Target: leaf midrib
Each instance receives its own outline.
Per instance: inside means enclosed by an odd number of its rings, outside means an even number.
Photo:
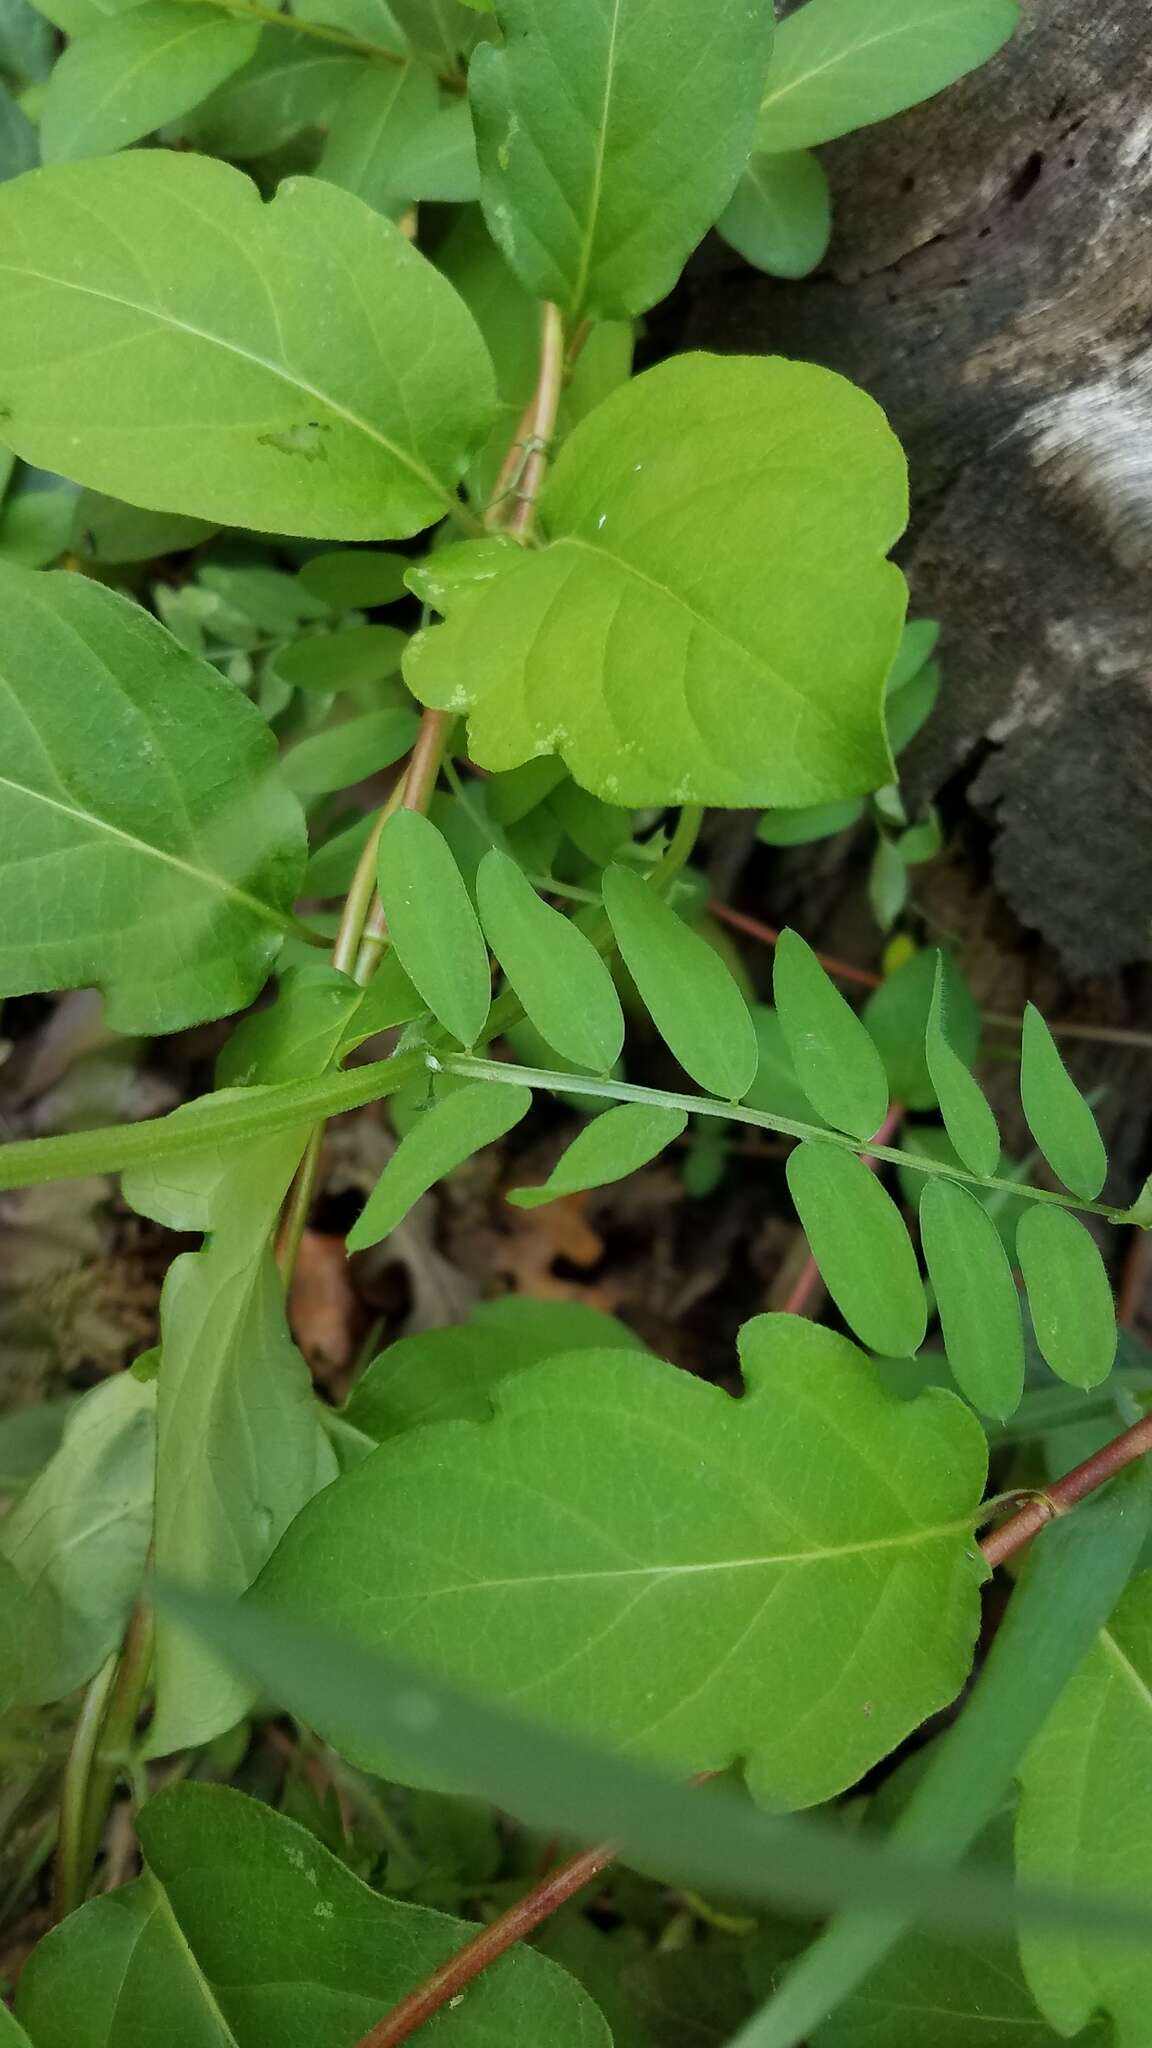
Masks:
[[[578,269],[569,310],[573,318],[579,313],[588,287],[592,253],[599,221],[606,160],[608,127],[616,74],[616,53],[623,0],[614,0],[606,61],[604,90],[597,134],[592,183],[581,245]]]
[[[153,1887],[157,1911],[162,1913],[168,1923],[173,1937],[186,1959],[190,1974],[205,2006],[221,2030],[221,2042],[229,2048],[241,2048],[241,2044],[228,2023],[179,1921],[167,1891],[150,1866],[145,1875]]]
[[[456,509],[456,498],[438,478],[374,425],[289,368],[216,333],[119,294],[9,262],[0,262],[0,273],[32,280],[134,312],[158,327],[178,330],[270,373],[289,388],[320,403],[339,418],[377,444],[452,511]],[[275,307],[268,278],[261,273],[270,298]]]

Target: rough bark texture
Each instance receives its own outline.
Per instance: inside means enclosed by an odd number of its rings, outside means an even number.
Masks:
[[[1096,972],[1152,958],[1152,39],[1145,0],[1026,0],[1022,32],[988,67],[921,109],[827,148],[838,226],[822,271],[795,286],[761,277],[715,245],[691,279],[686,343],[723,350],[776,351],[826,363],[859,381],[885,405],[910,454],[915,510],[906,561],[915,612],[943,619],[946,689],[940,709],[907,761],[912,786],[927,794],[964,770],[972,801],[994,819],[996,882],[1022,918],[1052,941],[1075,972]]]

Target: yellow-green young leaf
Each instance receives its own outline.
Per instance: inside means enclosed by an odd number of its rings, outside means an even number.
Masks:
[[[495,398],[491,370],[475,324],[453,290],[391,224],[355,197],[315,178],[287,178],[267,205],[252,182],[223,162],[157,150],[49,167],[0,187],[0,380],[4,440],[26,459],[142,506],[273,531],[346,539],[408,536],[444,516],[473,447],[489,430]]]
[[[746,167],[730,203],[716,224],[719,235],[756,267],[776,276],[799,279],[814,270],[826,252],[832,228],[831,199],[826,172],[818,158],[806,150],[776,155],[754,153]]]
[[[982,1430],[960,1402],[938,1393],[905,1404],[883,1392],[870,1363],[846,1340],[796,1317],[770,1316],[746,1324],[739,1344],[747,1392],[741,1401],[661,1361],[614,1350],[572,1352],[515,1374],[494,1390],[495,1418],[419,1429],[384,1445],[304,1513],[266,1570],[254,1606],[319,1614],[366,1646],[389,1649],[488,1698],[513,1699],[519,1711],[663,1761],[680,1777],[742,1761],[755,1799],[781,1810],[831,1798],[960,1688],[970,1660],[980,1601],[970,1531],[987,1461]],[[336,1707],[320,1731],[338,1742],[349,1735]]]
[[[943,956],[939,954],[925,1043],[927,1065],[947,1133],[959,1158],[974,1173],[986,1178],[997,1174],[1001,1149],[999,1132],[994,1115],[964,1060],[959,1057],[948,1040]]]
[[[286,784],[304,799],[345,788],[391,765],[412,747],[420,725],[413,711],[393,707],[362,714],[302,740],[282,757],[281,767]]]
[[[1082,1221],[1055,1205],[1029,1204],[1018,1222],[1016,1240],[1017,1257],[1026,1287],[1036,1341],[1043,1356],[1058,1378],[1085,1389],[1096,1385],[1108,1376],[1115,1359],[1117,1340],[1116,1319],[1110,1283],[1096,1244]]]
[[[41,113],[41,153],[45,163],[100,156],[134,143],[197,105],[253,56],[260,34],[259,24],[211,6],[188,7],[184,0],[145,0],[145,4],[111,17],[69,46],[53,71]]]
[[[487,1016],[491,993],[488,957],[482,933],[460,871],[445,839],[433,824],[414,811],[400,810],[387,822],[381,835],[378,857],[379,890],[393,945],[403,967],[435,1017],[467,1047],[478,1037]]]
[[[440,1099],[422,1113],[390,1159],[346,1242],[351,1253],[371,1246],[390,1234],[418,1199],[447,1174],[484,1147],[502,1137],[520,1121],[531,1106],[531,1090],[520,1086],[480,1082],[460,1089]]]
[[[1034,1004],[1028,1003],[1024,1015],[1020,1071],[1021,1100],[1028,1126],[1041,1153],[1066,1187],[1086,1201],[1098,1197],[1107,1172],[1107,1154],[1091,1109],[1070,1077],[1046,1023]]]
[[[565,1195],[601,1186],[624,1178],[650,1162],[683,1133],[687,1125],[687,1113],[641,1104],[623,1104],[596,1118],[572,1141],[543,1186],[514,1189],[507,1198],[519,1208],[533,1209]]]
[[[619,1320],[580,1303],[539,1300],[520,1295],[509,1295],[477,1305],[466,1323],[398,1339],[366,1368],[341,1412],[347,1423],[376,1443],[427,1423],[452,1419],[483,1419],[491,1413],[493,1388],[503,1379],[554,1356],[588,1350],[646,1350],[642,1342]]]
[[[919,1209],[922,1247],[936,1299],[951,1371],[962,1391],[982,1413],[1003,1421],[1017,1409],[1024,1388],[1025,1354],[1019,1302],[1006,1252],[992,1218],[963,1187],[940,1178],[929,1178],[923,1188]]]
[[[789,928],[780,935],[775,954],[774,989],[776,1009],[799,1084],[823,1118],[833,1126],[863,1140],[873,1137],[883,1121],[889,1104],[888,1085],[881,1057],[866,1029],[829,978],[805,939]]]
[[[753,1083],[760,1059],[756,1032],[744,997],[716,952],[684,923],[656,891],[629,869],[612,865],[603,877],[603,900],[621,956],[661,1036],[687,1073],[706,1091],[726,1099],[740,1099]]]
[[[1029,1751],[1021,1775],[1021,1798],[1016,1839],[1017,1869],[1022,1882],[1138,1897],[1152,1895],[1152,1572],[1145,1571],[1131,1581],[1113,1615]],[[1071,1929],[1063,1936],[1027,1928],[1021,1930],[1021,1953],[1028,1981],[1041,2007],[1062,2035],[1074,2035],[1101,2009],[1112,2017],[1115,2048],[1145,2048],[1152,2001],[1152,1947],[1097,1943]]]
[[[1020,16],[1014,0],[808,0],[779,29],[763,99],[757,142],[764,151],[790,151],[828,140],[889,117],[936,94],[993,55],[1010,36]]]
[[[915,1353],[923,1342],[927,1319],[924,1292],[913,1248],[898,1207],[858,1157],[826,1143],[802,1142],[789,1156],[786,1171],[790,1193],[825,1285],[848,1325],[869,1349],[883,1355],[900,1358]]]
[[[300,566],[299,579],[306,589],[336,610],[365,609],[392,604],[406,595],[405,576],[410,564],[404,555],[366,548],[348,548],[318,554]]]
[[[104,992],[113,1029],[133,1033],[166,1032],[241,1009],[257,995],[279,949],[303,866],[303,814],[277,772],[273,738],[252,704],[136,605],[87,577],[64,573],[43,575],[0,563],[0,871],[6,878],[0,934],[0,994],[96,986]]]
[[[146,1868],[140,1879],[75,1911],[42,1942],[20,1988],[20,2010],[38,2048],[150,2048],[162,2041],[193,2048],[279,2048],[290,2026],[309,2048],[348,2048],[469,1939],[475,1926],[430,1909],[381,1897],[327,1850],[309,1829],[226,1786],[178,1785],[150,1800],[138,1817]],[[554,2048],[612,2048],[608,2028],[588,1996],[560,1966],[524,1946],[495,1964],[434,2024],[444,2048],[485,2048],[521,2040]]]
[[[881,412],[865,394],[824,369],[773,359],[689,355],[647,371],[610,397],[571,432],[540,496],[540,519],[547,541],[486,582],[445,593],[446,622],[415,637],[404,662],[408,682],[422,702],[469,712],[471,753],[482,767],[508,770],[539,754],[560,754],[578,783],[610,802],[630,806],[689,801],[738,806],[816,804],[875,789],[893,774],[882,719],[883,686],[898,644],[905,600],[903,578],[885,556],[906,522],[904,458]]]
[[[711,0],[705,24],[697,0],[567,0],[500,0],[505,44],[478,49],[468,75],[481,170],[481,195],[490,230],[530,293],[558,303],[570,320],[619,318],[642,313],[670,290],[689,254],[727,204],[751,146],[771,44],[773,15],[769,0]]]
[[[567,1059],[598,1074],[610,1070],[622,1050],[625,1023],[611,975],[590,940],[568,918],[546,905],[514,861],[493,847],[480,862],[476,882],[478,908],[485,935],[532,1024]]]

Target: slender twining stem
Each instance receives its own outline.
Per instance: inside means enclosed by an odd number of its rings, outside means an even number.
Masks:
[[[466,1078],[503,1083],[514,1082],[560,1095],[593,1095],[616,1101],[635,1102],[745,1123],[790,1137],[827,1143],[860,1156],[986,1189],[1001,1190],[1015,1197],[1100,1215],[1115,1224],[1129,1220],[1125,1211],[999,1177],[983,1178],[958,1165],[888,1146],[876,1140],[862,1141],[824,1127],[816,1127],[738,1102],[725,1102],[708,1097],[649,1088],[603,1076],[566,1074],[469,1056],[448,1054],[438,1060],[439,1065]]]
[[[675,879],[689,860],[694,849],[703,823],[704,810],[702,805],[685,804],[679,812],[676,823],[659,866],[658,874],[653,874],[653,884],[661,894],[667,896]]]
[[[611,1863],[618,1851],[603,1845],[582,1852],[558,1868],[493,1923],[478,1930],[477,1934],[360,2039],[355,2048],[396,2048],[463,1992],[466,1986],[519,1941],[523,1940]]]
[[[485,524],[492,530],[505,530],[522,541],[530,540],[534,526],[536,501],[547,470],[565,377],[565,340],[563,318],[558,306],[546,301],[541,308],[541,339],[537,383],[500,470],[485,516]]]
[[[614,1861],[618,1852],[611,1844],[601,1844],[581,1852],[556,1869],[492,1923],[480,1929],[468,1943],[404,1999],[357,2043],[355,2048],[398,2048],[456,1997],[482,1972],[527,1936]],[[991,1569],[1029,1544],[1051,1520],[1066,1513],[1133,1462],[1152,1451],[1152,1416],[1147,1416],[1059,1480],[1000,1527],[981,1539],[978,1548]]]

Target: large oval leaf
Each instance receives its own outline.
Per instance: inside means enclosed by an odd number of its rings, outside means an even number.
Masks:
[[[260,33],[259,21],[241,19],[213,6],[190,9],[185,0],[146,0],[144,4],[107,20],[71,45],[54,68],[45,97],[41,119],[41,153],[45,163],[93,157],[125,147],[194,107],[253,55]]]
[[[471,65],[469,88],[475,116],[486,217],[512,268],[535,296],[559,302],[569,317],[618,318],[642,312],[670,290],[689,254],[727,203],[751,146],[772,38],[773,11],[766,0],[710,0],[705,24],[697,0],[575,0],[500,0],[505,44],[480,48]]]
[[[38,1948],[20,1987],[20,2012],[38,2048],[151,2048],[164,2040],[179,2048],[285,2048],[292,2033],[310,2048],[350,2048],[475,1932],[473,1924],[377,1894],[301,1825],[225,1786],[181,1785],[160,1792],[138,1815],[146,1873],[111,1897],[96,1899],[69,1916]],[[559,1966],[524,1945],[483,1973],[458,2006],[439,2015],[434,2028],[446,2048],[482,2048],[519,2039],[561,2048],[611,2048],[608,2028],[588,1996]]]
[[[347,539],[411,535],[445,514],[472,448],[492,424],[493,377],[478,331],[458,296],[393,226],[359,200],[315,178],[287,179],[267,206],[250,180],[222,162],[164,151],[141,151],[90,163],[53,165],[0,188],[0,399],[4,440],[26,459],[142,506],[272,531]]]
[[[811,948],[799,934],[789,929],[780,934],[774,960],[774,990],[777,1014],[799,1084],[825,1121],[865,1141],[880,1128],[888,1107],[888,1085],[881,1057],[867,1030],[830,979]]]
[[[904,458],[881,412],[866,395],[824,369],[773,359],[689,355],[647,372],[607,400],[572,432],[541,495],[540,514],[549,542],[484,583],[457,584],[443,596],[447,622],[417,637],[406,654],[405,675],[423,702],[469,711],[472,756],[489,769],[509,769],[538,754],[559,753],[579,783],[609,801],[630,806],[694,801],[737,806],[814,804],[877,788],[892,775],[881,710],[884,682],[898,646],[904,607],[904,580],[885,556],[907,518]]]
[[[5,906],[0,944],[0,994],[95,985],[104,991],[113,1028],[134,1033],[168,1032],[242,1008],[257,994],[279,949],[305,859],[303,816],[278,776],[273,738],[254,707],[136,605],[82,575],[36,573],[0,563],[0,871],[5,877]]]
[[[609,1071],[619,1056],[624,1040],[624,1017],[610,973],[588,937],[569,919],[546,905],[514,860],[493,847],[480,862],[476,882],[478,907],[485,934],[524,1010],[543,1038],[567,1059],[598,1074]]]
[[[679,1062],[700,1086],[726,1099],[739,1099],[752,1084],[760,1059],[755,1029],[743,995],[717,953],[676,914],[651,886],[630,870],[618,865],[607,868],[603,878],[603,899],[622,958],[659,1031]]]
[[[1019,1219],[1016,1238],[1017,1255],[1027,1291],[1033,1326],[1040,1352],[1058,1377],[1083,1389],[1099,1384],[1111,1371],[1117,1348],[1116,1317],[1110,1283],[1097,1246],[1084,1224],[1066,1210],[1053,1205],[1030,1204]]]
[[[263,1575],[257,1600],[310,1614],[483,1694],[514,1699],[517,1709],[667,1761],[680,1775],[743,1761],[756,1799],[782,1809],[829,1798],[957,1691],[967,1669],[978,1617],[978,1571],[970,1535],[986,1462],[983,1431],[962,1404],[940,1393],[905,1404],[883,1392],[869,1363],[844,1339],[795,1317],[759,1317],[740,1334],[747,1393],[740,1401],[657,1360],[613,1351],[572,1353],[516,1374],[495,1390],[496,1418],[422,1428],[384,1445],[303,1513]],[[339,1742],[349,1733],[334,1720],[321,1731]]]
[[[1001,1236],[987,1211],[960,1185],[934,1177],[925,1183],[919,1208],[923,1251],[936,1296],[949,1362],[958,1386],[981,1412],[1002,1421],[1016,1410],[1023,1390],[1025,1357],[1019,1301]]]
[[[846,1322],[871,1350],[894,1358],[917,1352],[926,1330],[926,1304],[915,1255],[898,1207],[858,1157],[831,1145],[813,1141],[800,1144],[790,1155],[786,1169],[789,1189],[822,1278]]]

